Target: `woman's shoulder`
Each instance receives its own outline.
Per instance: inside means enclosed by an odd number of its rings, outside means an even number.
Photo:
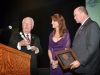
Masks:
[[[65,34],[69,34],[69,33],[68,29],[65,33]]]
[[[66,33],[69,33],[69,30],[67,30]]]
[[[69,36],[69,32],[68,29],[65,33],[65,37]]]
[[[49,37],[52,37],[52,33],[50,33]]]

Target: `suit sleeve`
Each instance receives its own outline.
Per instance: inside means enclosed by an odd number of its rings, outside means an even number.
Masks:
[[[94,22],[92,22],[90,26],[89,24],[87,36],[87,42],[86,40],[87,44],[87,49],[84,55],[84,57],[83,57],[78,61],[81,62],[81,64],[85,66],[92,58],[93,60],[94,55],[95,56],[98,49],[99,42],[100,36],[100,29],[98,25]]]
[[[40,39],[37,37],[36,36],[34,43],[34,44],[37,48],[38,46],[39,52],[37,55],[42,55],[43,53],[42,48],[40,44]]]
[[[15,38],[17,38],[15,34],[12,34],[8,44],[8,46],[12,47],[16,49],[17,49],[18,39]]]

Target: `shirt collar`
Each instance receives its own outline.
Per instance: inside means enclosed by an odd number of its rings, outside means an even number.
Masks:
[[[89,17],[83,21],[82,26],[84,24]]]
[[[30,36],[30,33],[26,34],[25,32],[24,34],[25,36],[28,35]]]
[[[32,34],[28,33],[29,37],[29,39],[31,39],[31,35]],[[24,33],[25,37],[26,37],[26,35],[28,34]]]

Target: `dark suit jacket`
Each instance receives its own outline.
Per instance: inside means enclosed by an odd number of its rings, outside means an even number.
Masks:
[[[34,53],[36,52],[29,50],[27,50],[26,46],[22,46],[20,51],[27,53],[31,55],[31,64],[30,62],[31,66],[30,65],[31,69],[32,72],[32,69],[35,73],[37,70],[37,55],[40,55],[42,54],[42,49],[40,45],[40,41],[38,37],[32,34],[31,35],[31,44],[29,45],[38,47],[39,51],[39,53],[37,54]],[[18,42],[22,41],[20,40],[24,40],[23,39],[19,33],[14,33],[16,34],[12,34],[12,35],[9,42],[9,46],[14,48],[17,49],[17,46]],[[33,74],[35,74],[34,72]],[[23,35],[24,35],[24,34],[23,33]]]
[[[100,63],[99,62],[99,58],[100,54],[99,47],[100,33],[100,28],[97,23],[93,21],[89,18],[87,20],[82,27],[81,30],[79,30],[77,35],[76,36],[73,41],[72,48],[76,55],[77,55],[78,59],[78,60],[81,64],[81,66],[75,69],[76,72],[81,73],[97,73],[98,71],[98,67]]]

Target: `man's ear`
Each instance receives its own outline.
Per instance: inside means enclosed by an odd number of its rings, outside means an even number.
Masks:
[[[32,25],[32,30],[34,27],[34,25]]]

